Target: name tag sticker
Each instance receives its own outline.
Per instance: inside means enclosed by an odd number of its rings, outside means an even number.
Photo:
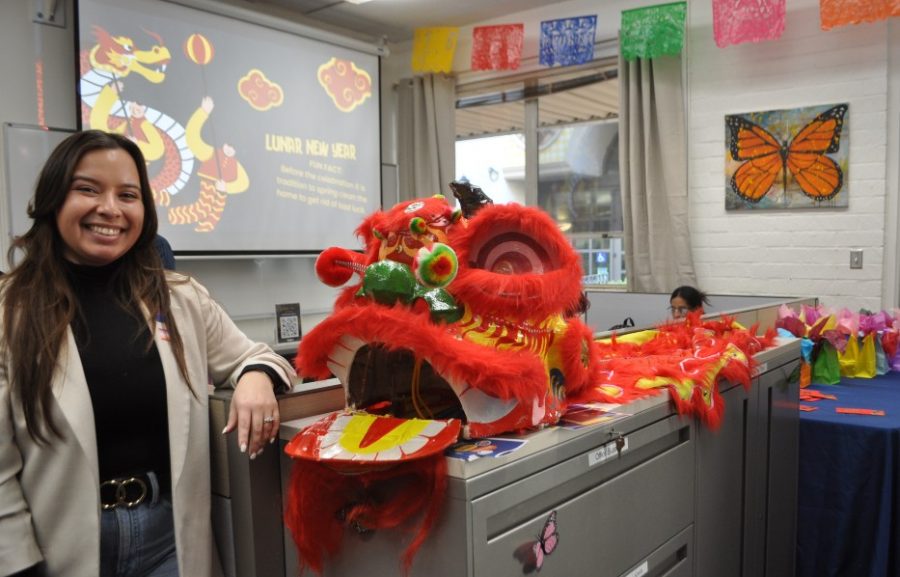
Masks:
[[[627,437],[623,437],[619,447],[617,447],[617,441],[613,441],[602,445],[588,454],[589,467],[595,466],[611,458],[619,455],[628,449],[628,441]]]

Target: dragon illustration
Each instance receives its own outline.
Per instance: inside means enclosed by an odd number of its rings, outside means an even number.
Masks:
[[[162,168],[151,177],[151,184],[158,203],[165,206],[186,185],[193,171],[194,157],[187,144],[184,127],[177,121],[161,111],[133,102],[123,102],[120,97],[124,86],[123,80],[133,74],[155,84],[163,83],[166,69],[171,59],[170,53],[159,36],[147,31],[156,43],[146,50],[137,49],[133,40],[125,36],[113,36],[100,26],[94,26],[93,30],[97,45],[81,54],[82,75],[80,81],[83,121],[89,128],[125,133],[136,141],[149,162],[162,159]]]

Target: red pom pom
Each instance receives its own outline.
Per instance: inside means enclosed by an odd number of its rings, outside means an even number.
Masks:
[[[362,255],[339,247],[330,247],[321,253],[317,259],[315,268],[318,277],[324,284],[334,287],[340,286],[346,283],[351,277],[354,271],[364,268],[362,264]]]

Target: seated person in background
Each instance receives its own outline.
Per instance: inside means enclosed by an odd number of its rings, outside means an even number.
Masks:
[[[671,293],[669,307],[673,319],[680,319],[685,317],[688,312],[692,312],[698,309],[703,310],[703,304],[709,305],[710,304],[705,293],[691,286],[684,285],[677,288]]]

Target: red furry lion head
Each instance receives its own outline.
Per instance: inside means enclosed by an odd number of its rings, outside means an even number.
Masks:
[[[555,423],[564,407],[566,392],[583,388],[590,380],[591,333],[581,320],[567,313],[576,309],[582,295],[579,257],[548,215],[537,209],[514,205],[488,205],[466,220],[440,196],[403,203],[368,217],[357,231],[365,243],[365,255],[335,247],[322,253],[316,267],[321,280],[333,286],[346,284],[355,273],[363,278],[340,295],[334,313],[305,336],[298,350],[297,365],[300,374],[320,378],[336,375],[345,387],[349,406],[357,410],[377,410],[399,417],[462,419],[465,437],[478,437]]]
[[[480,437],[555,423],[565,409],[566,395],[591,383],[592,334],[573,314],[581,299],[581,272],[578,257],[551,219],[537,209],[481,202],[481,209],[466,219],[440,196],[402,203],[367,217],[357,231],[365,246],[364,254],[336,247],[322,252],[315,266],[320,280],[332,286],[343,286],[357,274],[361,279],[341,292],[333,313],[302,339],[296,363],[300,374],[317,378],[338,377],[345,389],[349,411],[327,417],[297,434],[284,450],[296,460],[285,516],[303,564],[321,572],[325,558],[336,553],[347,527],[362,534],[391,527],[420,514],[422,523],[401,559],[406,569],[438,516],[446,483],[443,450],[459,437]]]

